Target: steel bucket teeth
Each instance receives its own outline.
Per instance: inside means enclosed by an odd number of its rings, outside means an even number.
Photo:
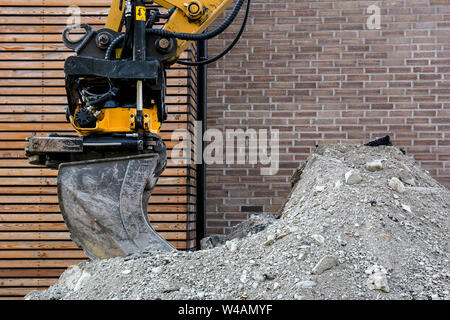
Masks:
[[[59,166],[58,181],[58,198],[62,214],[71,234],[72,239],[91,259],[100,258],[109,258],[129,255],[146,249],[166,251],[176,250],[173,246],[158,234],[152,227],[148,219],[147,210],[148,199],[159,177],[155,170],[161,160],[158,154],[146,154],[142,155],[64,163]]]

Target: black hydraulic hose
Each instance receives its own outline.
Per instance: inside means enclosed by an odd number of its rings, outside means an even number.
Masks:
[[[119,42],[125,38],[125,34],[121,34],[121,35],[115,38],[108,47],[108,48],[105,54],[105,58],[106,60],[110,60],[111,59],[111,55],[113,51],[116,47]]]
[[[158,17],[158,11],[153,11],[150,17],[147,21],[145,26],[148,27],[148,26],[152,27]]]
[[[132,11],[128,16],[126,12],[125,13],[125,22],[126,20],[125,26],[126,30],[125,31],[125,36],[124,41],[122,46],[122,50],[120,54],[120,59],[124,58],[124,53],[128,53],[127,50],[129,51],[132,50],[133,45],[134,31],[134,23],[133,15],[135,15],[135,9],[133,6]]]
[[[218,26],[211,31],[200,34],[180,33],[176,33],[169,31],[161,29],[146,29],[147,33],[159,35],[159,36],[169,38],[176,38],[182,40],[194,41],[199,40],[203,40],[210,39],[216,36],[225,30],[234,20],[238,14],[245,0],[238,0],[230,15]]]
[[[247,0],[247,5],[245,15],[240,29],[238,33],[232,42],[226,49],[216,56],[210,59],[203,60],[195,62],[183,60],[179,60],[176,62],[182,65],[195,66],[199,66],[212,63],[218,60],[228,53],[237,43],[240,39],[245,29],[249,14],[250,10],[251,0]]]

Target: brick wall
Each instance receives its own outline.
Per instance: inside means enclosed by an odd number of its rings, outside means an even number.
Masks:
[[[301,160],[305,159],[316,144],[345,142],[358,143],[389,134],[396,144],[411,154],[443,184],[450,186],[450,0],[351,1],[335,0],[253,0],[251,18],[246,32],[237,47],[223,59],[208,68],[208,127],[223,130],[230,128],[268,128],[280,130],[280,170],[276,176],[262,176],[255,165],[209,165],[207,169],[207,233],[222,233],[254,211],[272,212],[277,210],[290,190],[289,178]],[[218,54],[240,28],[237,23],[218,38],[209,41],[209,57]],[[381,8],[381,30],[369,30],[366,24],[368,17],[367,8],[374,3]]]

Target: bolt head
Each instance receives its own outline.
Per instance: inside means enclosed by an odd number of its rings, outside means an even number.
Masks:
[[[169,40],[165,38],[161,38],[158,43],[160,47],[160,48],[165,49],[166,49],[170,46],[170,42]]]
[[[188,10],[190,14],[195,15],[199,13],[200,12],[200,8],[198,4],[194,2],[191,2],[188,7]]]
[[[109,37],[105,34],[100,34],[99,37],[99,42],[102,44],[107,44],[109,41]]]
[[[104,32],[102,32],[98,34],[96,38],[96,45],[101,48],[106,48],[111,41],[111,39],[110,35]]]

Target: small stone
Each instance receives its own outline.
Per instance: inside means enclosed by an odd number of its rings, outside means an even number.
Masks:
[[[412,213],[411,209],[408,205],[402,204],[402,209],[407,212],[410,213]]]
[[[383,233],[379,235],[381,239],[387,242],[391,240],[391,237],[387,234]]]
[[[176,286],[170,286],[166,288],[163,291],[163,293],[167,293],[179,291],[181,292],[181,289],[183,289]]]
[[[232,252],[237,250],[237,244],[233,241],[226,241],[226,246],[231,252],[232,250]]]
[[[381,160],[376,160],[366,163],[366,169],[369,171],[373,172],[378,171],[383,169],[382,163]]]
[[[204,299],[205,297],[205,292],[198,292],[197,295],[199,299]]]
[[[316,284],[314,281],[306,280],[305,281],[301,281],[296,283],[296,287],[301,288],[311,288],[317,285]]]
[[[324,191],[326,187],[324,186],[316,186],[315,189],[315,191],[320,192]]]
[[[346,246],[347,244],[348,243],[344,240],[346,239],[343,239],[342,235],[339,235],[337,239],[339,244],[342,246]]]
[[[401,181],[409,185],[414,186],[416,185],[415,179],[414,178],[410,172],[404,169],[401,169],[398,174]]]
[[[342,182],[343,181],[339,180],[335,182],[334,187],[336,189],[340,188],[342,186]]]
[[[317,275],[321,274],[325,271],[330,269],[338,265],[338,261],[332,256],[324,256],[316,265],[312,270],[312,274],[316,274]]]
[[[200,245],[202,250],[210,249],[214,248],[214,241],[212,237],[206,237],[202,239],[201,240]]]
[[[379,290],[385,292],[390,292],[390,290],[387,279],[387,273],[386,269],[382,266],[374,264],[365,271],[365,273],[369,275],[369,278],[368,278],[366,283],[367,287],[371,290]]]
[[[269,240],[275,240],[275,235],[274,234],[270,234],[267,236],[267,240],[271,241]]]
[[[324,237],[318,234],[313,234],[311,237],[314,239],[317,244],[322,245],[323,245],[325,241]]]
[[[274,234],[270,234],[267,236],[267,240],[268,241],[264,242],[264,246],[268,246],[272,245],[275,241],[275,236]]]
[[[162,267],[158,266],[160,267],[156,267],[152,268],[152,272],[156,274],[158,274],[162,272]]]
[[[262,273],[261,273],[258,272],[254,273],[252,277],[253,279],[254,280],[258,282],[263,282],[267,279],[266,275]]]
[[[398,179],[398,178],[394,177],[390,179],[388,184],[390,188],[399,193],[403,193],[405,190],[404,184]]]
[[[361,182],[362,181],[362,177],[360,175],[356,170],[349,170],[345,175],[345,182],[349,185],[357,184]]]
[[[275,291],[279,289],[281,287],[279,283],[277,282],[276,281],[273,285],[273,290]]]
[[[280,234],[276,236],[276,240],[279,240],[285,237],[291,233],[290,231],[286,232]]]
[[[131,270],[126,270],[122,271],[122,274],[127,275],[131,273]]]
[[[300,253],[297,258],[298,261],[304,260],[302,259],[305,257],[305,253]]]

